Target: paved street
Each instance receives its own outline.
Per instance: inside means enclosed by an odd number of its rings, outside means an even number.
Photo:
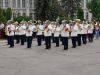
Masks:
[[[36,45],[36,41],[33,41],[33,45],[31,49],[27,49],[26,46],[15,45],[15,48],[8,48],[5,41],[0,41],[0,75],[100,75],[100,38],[99,40],[95,40],[94,43],[88,43],[87,45],[83,45],[80,47],[75,48],[77,49],[72,49],[71,47],[71,43],[69,46],[69,50],[67,51],[63,51],[63,46],[56,48],[54,44],[52,45],[52,49],[46,51],[44,45],[40,47],[37,47]]]

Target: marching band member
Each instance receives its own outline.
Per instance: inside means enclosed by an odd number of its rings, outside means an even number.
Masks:
[[[36,27],[37,21],[34,20],[32,28],[33,28],[32,40],[33,39],[37,38],[36,37],[37,30]]]
[[[43,33],[44,27],[41,23],[41,21],[38,21],[37,30],[37,40],[38,46],[41,46],[42,41],[43,37]]]
[[[9,42],[9,35],[8,37],[9,31],[8,33],[9,23],[10,25],[9,20],[6,24],[5,30],[5,34],[7,37],[7,45],[11,44]]]
[[[72,48],[76,48],[77,39],[78,33],[78,25],[76,24],[74,24],[70,26],[71,30],[71,36],[72,44]]]
[[[20,39],[19,32],[19,23],[17,22],[15,22],[15,34],[16,44],[20,43]]]
[[[26,27],[26,38],[27,44],[27,48],[31,48],[32,42],[32,37],[33,29],[31,21],[30,23],[29,21]]]
[[[87,24],[85,23],[83,23],[82,28],[82,38],[83,44],[86,44],[87,42]]]
[[[93,42],[93,32],[94,28],[93,24],[88,24],[88,38],[89,42]]]
[[[51,22],[51,25],[53,29],[52,30],[52,43],[55,43],[54,33],[55,27],[55,22]]]
[[[50,49],[51,47],[51,41],[52,31],[52,27],[49,20],[47,20],[45,26],[44,33],[45,41],[46,49]]]
[[[61,32],[61,28],[59,23],[56,23],[55,32],[54,30],[54,35],[56,46],[57,47],[59,47],[59,37]]]
[[[3,23],[4,22],[0,22],[0,31],[5,27]]]
[[[65,21],[62,22],[64,22],[61,34],[63,40],[61,41],[63,41],[64,49],[64,50],[68,50],[68,41],[70,29],[69,23],[68,25]]]
[[[76,25],[78,26],[77,36],[77,40],[78,46],[81,46],[82,40],[81,42],[82,38],[82,27],[83,25],[81,21],[79,20],[80,21],[76,21]]]
[[[26,38],[25,33],[26,35],[26,26],[24,22],[21,22],[20,25],[19,29],[19,33],[21,41],[21,45],[24,45]]]
[[[13,21],[10,21],[7,27],[7,34],[9,38],[8,37],[9,46],[10,44],[9,48],[13,48],[14,46],[14,35],[15,27],[12,22]]]

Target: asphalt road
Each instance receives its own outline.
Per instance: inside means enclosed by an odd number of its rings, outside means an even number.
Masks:
[[[1,41],[0,42],[0,75],[100,75],[100,40],[94,40],[94,43],[88,43],[87,45],[83,45],[80,47],[74,48],[76,49],[71,48],[71,42],[69,45],[69,50],[64,52],[62,44],[60,47],[56,48],[54,43],[53,45],[52,43],[52,48],[50,50],[46,50],[44,45],[43,45],[40,47],[38,47],[36,41],[33,41],[33,44],[31,49],[27,49],[26,46],[15,45],[15,47],[13,48],[8,48],[8,47],[5,40]]]

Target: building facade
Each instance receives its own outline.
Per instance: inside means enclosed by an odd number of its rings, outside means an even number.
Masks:
[[[92,20],[92,15],[89,11],[87,7],[87,3],[91,0],[81,0],[82,10],[83,8],[84,14],[84,19],[90,21]]]
[[[34,0],[0,0],[0,7],[5,9],[9,7],[12,9],[12,19],[13,17],[22,16],[30,17],[34,18],[34,12],[35,14],[34,9]]]

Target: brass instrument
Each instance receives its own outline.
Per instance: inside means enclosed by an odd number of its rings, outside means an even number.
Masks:
[[[11,29],[12,28],[8,27],[8,32],[11,33]]]
[[[45,30],[43,31],[48,32],[48,29],[49,31],[47,24],[45,27]]]
[[[29,33],[30,31],[29,26],[27,26],[26,29]]]
[[[78,30],[82,30],[81,26],[79,24],[78,26]]]
[[[36,26],[37,22],[35,19],[33,22]]]
[[[69,30],[65,25],[64,28],[63,28],[65,32],[69,31]]]

